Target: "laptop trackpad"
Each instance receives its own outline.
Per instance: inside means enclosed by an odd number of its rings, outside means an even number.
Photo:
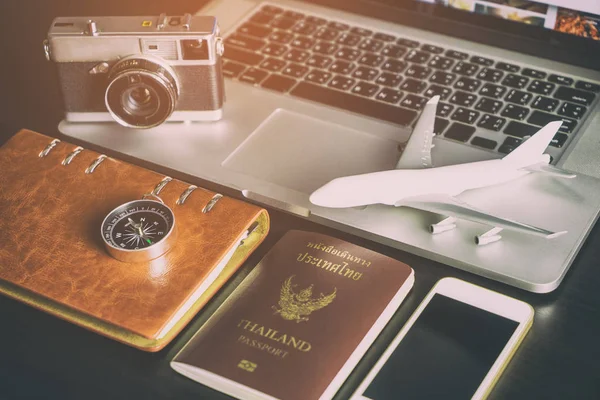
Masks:
[[[367,173],[394,168],[399,156],[397,142],[336,124],[277,108],[234,152],[229,155],[222,165],[227,168],[285,187],[309,194],[324,184],[337,177]]]

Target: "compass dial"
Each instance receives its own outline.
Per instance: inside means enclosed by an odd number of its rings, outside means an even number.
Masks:
[[[148,260],[158,257],[170,249],[165,245],[174,230],[174,215],[170,208],[160,202],[152,200],[137,200],[119,206],[108,214],[102,225],[102,236],[110,254],[119,259],[127,258],[127,260],[137,261]],[[138,257],[127,256],[126,253],[139,253]]]

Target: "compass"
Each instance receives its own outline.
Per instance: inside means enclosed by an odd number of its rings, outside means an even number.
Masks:
[[[103,221],[101,229],[102,237],[109,254],[120,261],[129,262],[139,262],[148,261],[160,257],[171,249],[175,242],[175,220],[173,211],[161,201],[146,199],[141,199],[122,204],[110,212]],[[160,200],[158,196],[154,197]]]

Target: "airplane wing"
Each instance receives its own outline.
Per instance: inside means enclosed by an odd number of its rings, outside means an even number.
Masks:
[[[416,169],[429,168],[433,167],[431,157],[432,140],[434,133],[434,128],[437,106],[440,96],[433,96],[427,103],[422,111],[417,123],[412,132],[395,168],[398,169]]]
[[[532,172],[540,172],[554,177],[570,179],[575,178],[576,174],[564,170],[545,163],[538,163],[520,169]]]
[[[431,212],[443,215],[472,221],[500,228],[543,237],[548,239],[557,237],[567,232],[553,232],[537,227],[501,217],[476,208],[452,196],[441,194],[434,195],[423,195],[404,199],[396,203],[395,206],[403,206]]]

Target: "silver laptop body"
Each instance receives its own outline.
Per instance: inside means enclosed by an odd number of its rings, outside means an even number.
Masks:
[[[125,155],[141,162],[157,165],[231,188],[247,199],[286,211],[335,228],[530,291],[542,293],[554,290],[561,282],[597,218],[600,210],[600,142],[600,115],[598,98],[588,107],[589,116],[579,123],[577,135],[570,135],[562,149],[549,149],[556,165],[577,173],[577,179],[562,180],[533,173],[512,182],[475,191],[469,194],[469,203],[503,216],[554,231],[568,230],[566,235],[550,240],[504,231],[502,241],[478,247],[472,239],[490,228],[470,221],[458,221],[457,229],[437,235],[430,234],[427,227],[444,217],[411,209],[375,205],[360,209],[327,209],[312,205],[308,199],[311,192],[336,177],[392,169],[398,160],[398,144],[407,140],[411,128],[308,100],[227,78],[225,84],[226,100],[222,120],[215,122],[169,123],[147,130],[130,130],[112,122],[92,123],[60,122],[60,131],[70,137],[106,150],[107,154]],[[600,72],[536,57],[300,1],[263,2],[256,0],[215,0],[198,13],[217,16],[223,37],[227,38],[261,7],[270,5],[333,21],[495,60],[501,60],[537,70],[569,76],[595,83],[600,82]],[[437,166],[489,159],[503,154],[436,136],[432,157]],[[494,132],[478,129],[476,135],[494,141]]]

